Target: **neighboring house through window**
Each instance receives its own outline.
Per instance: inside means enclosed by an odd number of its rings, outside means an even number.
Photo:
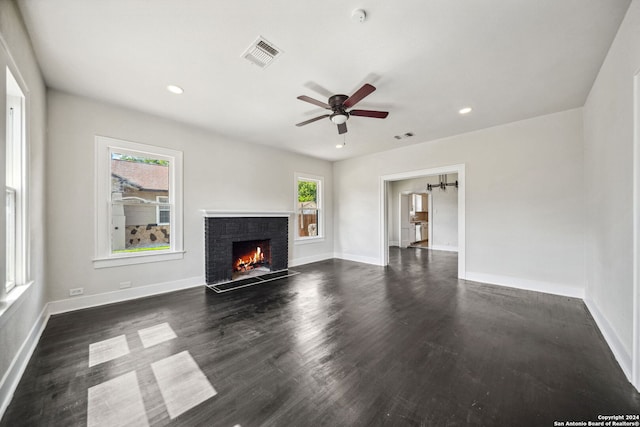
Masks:
[[[323,210],[323,177],[305,174],[296,174],[296,197],[295,201],[296,209],[296,229],[295,238],[299,241],[321,239],[324,235]]]
[[[182,217],[181,213],[182,199],[182,152],[103,137],[96,137],[97,202],[98,218],[96,241],[96,267],[153,261],[153,256],[159,260],[174,259],[175,255],[182,253]]]

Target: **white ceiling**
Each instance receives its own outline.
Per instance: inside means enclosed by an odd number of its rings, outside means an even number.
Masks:
[[[582,106],[631,0],[406,0],[395,2],[384,0],[353,1],[337,0],[232,0],[18,0],[48,87],[126,106],[202,127],[228,138],[270,145],[330,160],[347,158]],[[334,148],[343,138],[328,118],[299,128],[293,125],[326,111],[295,98],[303,94],[326,102],[328,92],[351,94],[367,81],[378,88],[355,108],[389,110],[388,119],[350,117],[345,149]],[[261,69],[240,56],[258,36],[262,36],[285,52],[269,68]],[[351,21],[351,12],[359,7],[369,16],[364,24]],[[173,95],[164,88],[170,83],[184,87],[184,95]],[[462,117],[456,112],[463,106],[473,106],[473,113]],[[393,135],[414,132],[415,137],[398,141]]]

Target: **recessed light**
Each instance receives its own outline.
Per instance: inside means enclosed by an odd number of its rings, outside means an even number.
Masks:
[[[464,115],[469,113],[473,110],[472,109],[471,107],[465,107],[459,110],[459,114]]]
[[[169,85],[166,87],[169,92],[176,94],[181,94],[185,91],[180,87],[175,85]]]

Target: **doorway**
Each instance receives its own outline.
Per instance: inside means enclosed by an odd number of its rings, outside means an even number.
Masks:
[[[397,209],[390,208],[389,246],[397,246],[401,248],[413,247],[420,248],[430,248],[432,232],[431,196],[430,192],[424,191],[426,187],[419,188],[422,183],[417,183],[417,188],[410,190],[401,189],[402,187],[411,186],[411,180],[391,181],[391,189],[388,194],[388,202],[391,207],[397,207]]]
[[[380,251],[381,255],[381,260],[380,264],[386,266],[389,262],[389,231],[393,221],[393,214],[389,209],[401,209],[402,198],[399,199],[398,204],[392,207],[389,201],[389,195],[391,194],[393,183],[399,181],[449,174],[457,174],[457,230],[458,270],[458,278],[464,279],[466,277],[465,234],[465,164],[461,164],[428,169],[420,170],[389,175],[380,176],[380,191],[381,243]],[[398,225],[398,242],[401,243],[401,235],[402,231],[400,225]]]

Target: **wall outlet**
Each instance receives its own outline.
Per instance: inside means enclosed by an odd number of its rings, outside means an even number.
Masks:
[[[82,295],[84,291],[84,289],[82,288],[71,288],[73,289],[69,289],[69,295],[71,296],[75,296]]]
[[[119,287],[121,289],[123,289],[130,288],[132,284],[131,285],[131,281],[123,281],[125,282],[120,282]]]

